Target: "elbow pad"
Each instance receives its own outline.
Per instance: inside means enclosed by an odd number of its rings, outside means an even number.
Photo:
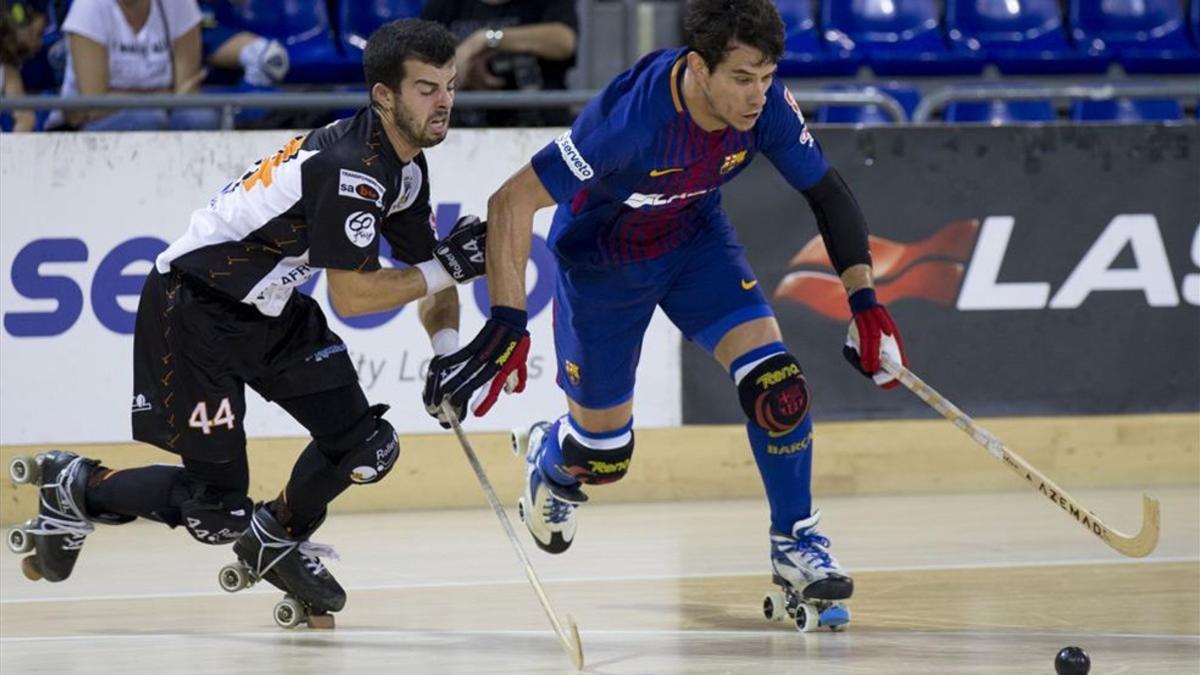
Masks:
[[[802,192],[815,216],[818,228],[833,266],[839,275],[851,266],[858,264],[871,264],[867,226],[864,215],[849,188],[836,170],[831,167],[816,185]]]

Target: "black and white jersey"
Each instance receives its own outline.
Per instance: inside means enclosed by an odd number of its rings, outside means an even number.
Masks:
[[[431,206],[427,164],[422,152],[407,164],[397,157],[375,112],[366,107],[354,116],[291,139],[283,148],[254,164],[239,178],[226,185],[206,206],[193,213],[187,232],[157,257],[156,266],[161,274],[174,269],[237,300],[254,305],[265,315],[278,316],[295,288],[311,277],[317,268],[370,271],[379,269],[380,234],[388,240],[395,258],[410,264],[431,259],[436,239]]]

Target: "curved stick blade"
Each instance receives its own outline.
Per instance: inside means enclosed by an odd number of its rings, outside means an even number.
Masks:
[[[1128,537],[1114,531],[1117,539],[1110,544],[1120,552],[1131,557],[1144,557],[1150,554],[1156,547],[1159,539],[1161,523],[1160,505],[1157,500],[1143,493],[1143,514],[1141,530],[1134,537]]]
[[[570,614],[567,615],[568,629],[568,633],[573,644],[569,646],[568,651],[576,670],[582,670],[584,666],[584,655],[581,640],[576,622]]]

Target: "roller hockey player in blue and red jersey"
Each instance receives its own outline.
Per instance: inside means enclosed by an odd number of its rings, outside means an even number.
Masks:
[[[317,301],[294,290],[324,268],[332,301],[342,316],[379,312],[420,300],[420,318],[438,354],[457,350],[459,307],[455,285],[482,275],[485,226],[475,217],[462,217],[445,239],[438,241],[433,226],[429,172],[423,152],[446,138],[455,91],[455,38],[437,23],[404,19],[381,26],[367,41],[363,62],[371,103],[352,116],[295,138],[229,183],[192,216],[188,230],[159,256],[142,289],[134,334],[133,437],[181,457],[181,464],[160,464],[114,471],[89,458],[57,450],[15,461],[13,478],[41,486],[39,517],[9,535],[11,548],[35,552],[22,563],[27,577],[58,582],[69,577],[94,522],[119,523],[143,517],[184,529],[203,544],[231,544],[238,561],[220,572],[222,587],[233,592],[261,578],[292,595],[276,608],[276,622],[289,627],[314,614],[327,626],[346,601],[346,594],[320,560],[333,552],[309,539],[324,521],[328,504],[352,485],[375,484],[387,475],[399,457],[398,436],[384,415],[389,406],[369,404],[343,341],[329,327]],[[248,497],[249,477],[244,420],[246,386],[279,405],[312,434],[277,498],[256,507]],[[380,240],[389,241],[393,256],[412,266],[401,270],[380,265]]]
[[[837,171],[829,167],[791,94],[774,77],[784,40],[784,25],[770,0],[692,0],[685,11],[686,47],[650,53],[616,79],[580,113],[572,128],[542,149],[489,199],[487,269],[492,305],[491,318],[469,346],[432,362],[424,399],[432,413],[444,398],[462,410],[475,390],[490,385],[474,412],[484,414],[511,375],[522,375],[527,348],[525,277],[534,212],[557,204],[548,242],[559,263],[554,320],[559,385],[567,395],[568,415],[533,426],[526,441],[527,485],[519,505],[534,540],[544,550],[560,554],[573,543],[577,507],[588,500],[582,486],[615,482],[627,473],[634,448],[632,398],[642,336],[657,306],[690,338],[710,352],[729,373],[746,416],[749,441],[764,484],[771,511],[771,563],[781,592],[768,597],[767,615],[794,617],[803,630],[848,623],[848,613],[839,602],[852,596],[853,583],[830,552],[811,499],[812,426],[809,389],[799,363],[783,343],[780,329],[721,205],[719,187],[739,174],[760,151],[810,203],[828,252],[846,288],[854,319],[844,353],[859,370],[886,388],[896,383],[880,367],[880,351],[903,363],[901,338],[887,310],[875,298],[865,217]]]

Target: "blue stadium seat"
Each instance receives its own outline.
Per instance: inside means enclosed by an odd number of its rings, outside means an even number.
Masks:
[[[1095,101],[1079,101],[1071,105],[1070,117],[1074,121],[1108,121],[1127,122],[1180,120],[1183,116],[1183,110],[1179,101],[1170,99],[1130,99],[1123,98]]]
[[[221,25],[243,28],[278,40],[286,46],[289,52],[290,66],[287,82],[322,83],[339,81],[346,76],[343,57],[337,48],[325,2],[321,0],[244,0],[244,2],[223,2],[216,5],[216,18]]]
[[[1181,0],[1071,0],[1069,9],[1072,34],[1078,43],[1090,42],[1112,54],[1131,73],[1159,73],[1200,72],[1200,49],[1189,39],[1187,21]],[[1197,3],[1193,0],[1193,14]]]
[[[946,0],[946,27],[951,41],[971,50],[981,50],[1004,73],[1027,74],[1056,73],[1098,73],[1107,70],[1107,60],[1098,48],[1078,49],[1068,41],[1058,0]]]
[[[785,25],[785,42],[784,53],[779,65],[778,74],[783,77],[839,75],[850,75],[856,73],[862,58],[853,51],[853,45],[847,40],[826,41],[818,33],[811,0],[774,0]]]
[[[1052,122],[1058,119],[1057,112],[1050,100],[1008,101],[995,100],[985,101],[953,102],[944,109],[943,119],[948,122],[1001,124],[1015,122]]]
[[[424,4],[424,0],[339,0],[337,13],[340,39],[348,57],[361,65],[362,52],[371,33],[381,25],[396,19],[418,17]]]
[[[822,0],[821,23],[827,40],[846,38],[863,54],[877,75],[910,74],[973,74],[981,72],[984,62],[978,53],[948,44],[940,25],[938,3],[934,0]]]
[[[833,123],[871,125],[894,124],[893,118],[880,106],[873,104],[869,105],[823,105],[816,110],[816,121],[820,123]],[[881,85],[831,85],[824,87],[828,91],[847,91],[880,92],[893,96],[902,107],[910,121],[920,99],[920,94],[916,87],[895,83],[886,83]]]

